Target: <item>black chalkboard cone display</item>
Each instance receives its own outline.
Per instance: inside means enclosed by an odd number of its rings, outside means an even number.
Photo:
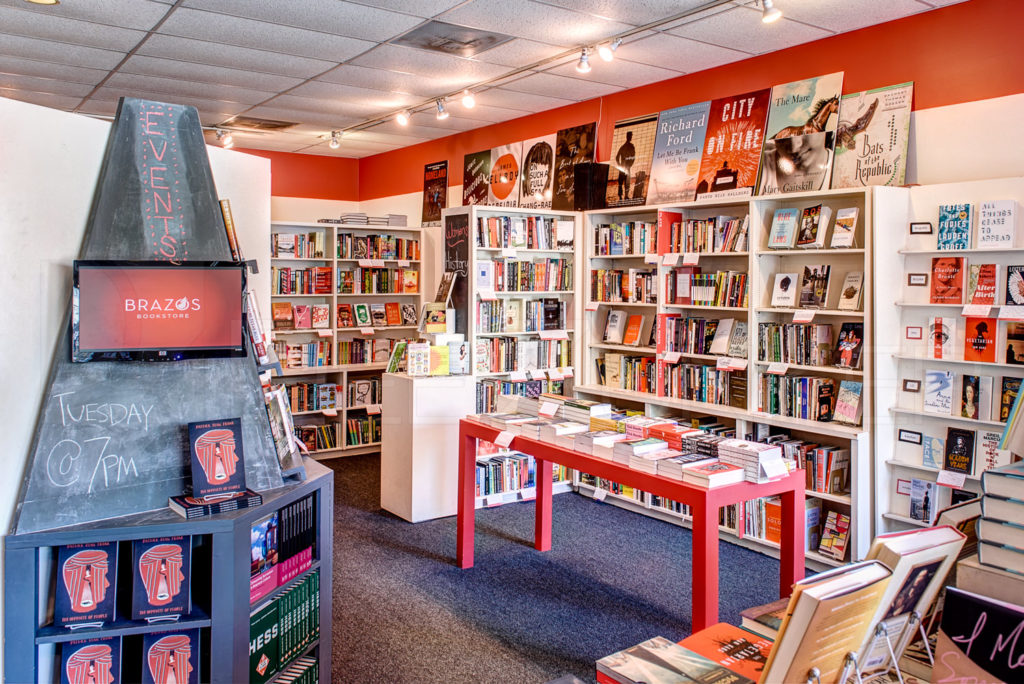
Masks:
[[[195,359],[163,362],[132,361],[71,363],[71,312],[56,348],[19,497],[12,533],[22,534],[166,508],[169,497],[184,493],[188,479],[189,452],[187,423],[241,415],[247,486],[257,492],[283,485],[252,349],[243,357]],[[109,139],[79,258],[97,260],[212,261],[231,258],[198,115],[194,108],[135,99],[122,99]]]

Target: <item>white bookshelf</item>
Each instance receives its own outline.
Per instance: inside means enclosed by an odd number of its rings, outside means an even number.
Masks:
[[[1002,377],[1024,378],[1024,365],[1005,362],[1007,322],[997,319],[994,363],[964,360],[965,322],[962,305],[930,304],[932,258],[943,256],[964,256],[964,293],[970,264],[998,264],[996,300],[988,316],[998,319],[1005,301],[1005,266],[1024,264],[1024,246],[993,250],[976,248],[977,218],[981,202],[996,200],[1017,200],[1017,234],[1023,229],[1021,215],[1024,198],[1024,177],[911,187],[894,212],[903,211],[903,220],[891,232],[879,233],[879,243],[875,253],[876,272],[882,275],[874,303],[878,328],[890,332],[878,339],[875,359],[878,376],[889,380],[879,386],[875,440],[876,472],[876,526],[879,532],[907,529],[924,524],[910,517],[910,496],[906,492],[911,478],[935,481],[942,475],[942,459],[949,427],[975,431],[974,471],[964,478],[963,490],[980,493],[980,477],[986,463],[979,444],[981,432],[1001,434],[1005,425],[999,419],[1000,392]],[[970,249],[937,251],[938,216],[940,204],[972,203],[975,214]],[[989,421],[960,417],[962,380],[963,374],[992,377],[993,387]],[[951,415],[924,412],[925,379],[927,370],[950,371],[953,375]],[[957,323],[956,338],[951,342],[952,357],[932,360],[929,346],[929,325],[933,317],[949,317]],[[900,439],[902,430],[905,438],[920,433],[922,440],[942,439],[942,447],[931,464],[925,462],[924,447]],[[910,235],[910,222],[930,222],[932,233]],[[910,274],[927,274],[926,285],[909,285]],[[920,391],[906,391],[904,381],[920,381]]]
[[[321,459],[380,452],[380,442],[349,444],[347,425],[350,418],[361,418],[379,413],[379,405],[347,406],[348,385],[353,380],[379,378],[388,363],[386,358],[370,358],[362,363],[338,363],[341,346],[346,341],[368,339],[407,339],[416,337],[416,325],[370,326],[365,330],[359,327],[338,327],[337,313],[339,304],[375,304],[394,302],[414,305],[418,315],[424,286],[421,267],[422,259],[380,259],[341,257],[339,235],[348,234],[359,236],[386,235],[419,241],[421,255],[425,247],[421,227],[281,221],[271,221],[271,241],[279,234],[301,234],[320,233],[323,237],[323,253],[312,257],[271,257],[271,267],[309,268],[317,266],[330,268],[330,292],[323,294],[276,294],[273,278],[271,284],[271,302],[291,302],[297,304],[327,304],[329,309],[329,327],[325,329],[268,330],[271,341],[295,344],[323,341],[330,350],[330,364],[319,366],[283,366],[275,381],[284,383],[286,387],[299,383],[337,384],[337,409],[294,412],[296,426],[317,425],[333,426],[336,448],[320,449],[311,454],[314,458]],[[371,266],[391,269],[411,268],[420,272],[418,293],[339,293],[339,271]]]

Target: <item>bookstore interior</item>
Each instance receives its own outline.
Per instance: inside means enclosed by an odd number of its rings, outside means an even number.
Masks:
[[[1,404],[11,473],[3,485],[3,681],[84,684],[396,682],[807,683],[1024,682],[1024,217],[1024,140],[1024,59],[1011,49],[1024,16],[1020,0],[516,0],[285,2],[8,0],[0,4],[0,215],[4,217],[5,375],[13,384]]]

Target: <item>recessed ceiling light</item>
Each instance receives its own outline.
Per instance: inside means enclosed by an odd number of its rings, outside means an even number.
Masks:
[[[230,149],[234,146],[233,138],[232,134],[228,131],[220,130],[216,130],[216,137],[217,139],[225,149]]]
[[[762,0],[763,11],[762,18],[762,22],[767,23],[773,23],[782,17],[782,12],[778,8],[774,7],[773,0]]]

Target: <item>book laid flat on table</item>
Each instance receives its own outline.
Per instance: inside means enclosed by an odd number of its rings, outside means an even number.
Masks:
[[[752,633],[744,629],[725,623],[718,623],[682,640],[679,645],[697,653],[735,672],[756,682],[760,678],[773,644],[772,640]]]
[[[741,612],[741,625],[745,629],[773,640],[777,639],[778,633],[785,615],[790,599],[786,597],[767,604],[746,609]]]
[[[696,682],[704,684],[755,684],[755,680],[747,678],[663,637],[657,637],[600,659],[596,664],[598,674],[621,684],[692,684]]]
[[[170,497],[168,504],[169,508],[186,519],[191,519],[224,513],[235,510],[257,507],[262,505],[262,497],[259,493],[252,490],[247,489],[233,494],[226,498],[219,498],[212,503],[189,496],[182,495]]]

